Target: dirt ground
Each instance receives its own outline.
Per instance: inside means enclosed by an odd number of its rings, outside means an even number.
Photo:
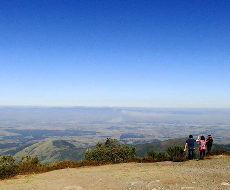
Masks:
[[[168,162],[150,163],[133,163],[110,165],[69,169],[58,170],[45,173],[25,176],[19,176],[14,179],[0,181],[0,190],[154,190],[165,189],[163,190],[172,189],[211,189],[215,190],[220,189],[230,189],[230,158],[225,156],[220,156],[216,158],[196,161],[196,160],[179,163]]]

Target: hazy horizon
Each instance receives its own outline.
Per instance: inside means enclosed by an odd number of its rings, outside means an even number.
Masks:
[[[230,124],[230,109],[221,109],[199,108],[159,108],[117,107],[51,107],[0,107],[0,120],[6,118],[15,120],[16,119],[27,121],[34,120],[33,119],[42,121],[47,119],[51,121],[59,120],[74,121],[74,120],[84,122],[92,121],[102,123],[100,122],[111,123],[123,123],[131,121],[135,123],[142,122],[179,123],[183,124],[190,123],[217,124],[221,123],[226,124]]]
[[[182,109],[182,110],[184,109],[202,110],[202,109],[207,110],[230,110],[230,107],[195,107],[152,107],[148,106],[144,107],[138,106],[83,106],[85,105],[80,106],[76,105],[70,106],[52,105],[0,105],[0,108],[8,108],[6,107],[13,108],[114,108],[135,109],[135,108],[140,109]]]

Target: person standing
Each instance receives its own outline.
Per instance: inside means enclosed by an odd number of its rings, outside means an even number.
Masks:
[[[199,142],[200,146],[199,147],[200,155],[200,159],[203,159],[205,155],[206,145],[205,137],[203,136],[200,137],[199,135],[196,141]]]
[[[207,152],[210,152],[213,144],[213,139],[211,135],[208,135],[208,139],[206,141],[207,148]]]
[[[189,135],[189,139],[187,139],[184,147],[184,150],[185,152],[188,146],[188,156],[189,160],[195,159],[194,158],[194,152],[195,148],[194,145],[196,141],[197,140],[193,139],[193,135]]]

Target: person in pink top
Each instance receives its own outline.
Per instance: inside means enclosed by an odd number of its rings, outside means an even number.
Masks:
[[[200,155],[200,159],[203,159],[205,155],[206,145],[205,137],[203,136],[200,137],[199,135],[196,141],[199,142],[200,146],[199,147]]]

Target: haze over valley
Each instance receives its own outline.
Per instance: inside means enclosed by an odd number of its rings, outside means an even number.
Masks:
[[[230,145],[230,109],[175,109],[145,108],[128,108],[106,107],[102,108],[84,107],[71,107],[67,108],[61,107],[0,107],[0,155],[9,153],[19,157],[25,154],[41,154],[49,150],[56,149],[49,146],[58,147],[65,152],[67,147],[72,150],[75,155],[72,155],[73,159],[82,159],[82,155],[86,149],[95,146],[98,141],[103,141],[107,138],[114,138],[119,140],[120,142],[132,145],[163,141],[165,140],[179,138],[186,138],[190,133],[195,136],[212,134],[214,138],[214,143]]]

